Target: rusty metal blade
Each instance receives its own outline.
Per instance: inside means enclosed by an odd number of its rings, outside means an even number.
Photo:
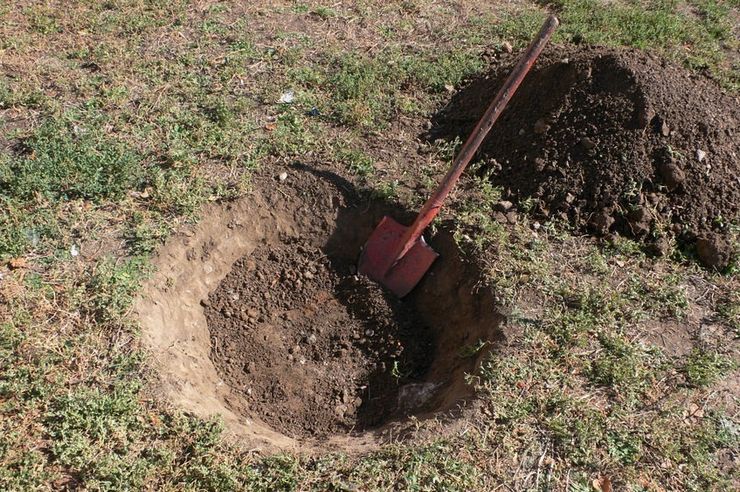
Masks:
[[[383,285],[399,297],[403,297],[415,287],[439,255],[420,236],[404,256],[394,264],[389,262],[397,250],[407,228],[386,215],[373,232],[366,244],[361,255],[358,267],[358,271]]]

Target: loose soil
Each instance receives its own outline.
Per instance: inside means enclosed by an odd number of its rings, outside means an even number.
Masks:
[[[435,352],[431,332],[410,306],[389,295],[377,284],[356,275],[354,263],[340,260],[332,263],[321,249],[307,245],[304,240],[287,239],[279,246],[262,246],[249,256],[242,258],[205,303],[212,344],[212,357],[217,369],[232,388],[243,388],[248,409],[259,415],[276,430],[292,436],[312,437],[373,427],[395,416],[403,416],[425,404],[435,386],[421,383]],[[408,391],[410,384],[416,384],[417,391]]]
[[[705,264],[721,268],[730,262],[728,227],[740,219],[740,106],[736,97],[725,94],[714,81],[635,50],[573,47],[561,48],[552,47],[542,56],[481,148],[482,170],[489,173],[492,181],[503,189],[503,198],[519,204],[520,209],[533,204],[537,216],[564,220],[581,229],[601,235],[621,233],[646,241],[657,254],[665,253],[669,236],[694,245],[700,239],[698,255]],[[514,60],[501,62],[490,74],[473,81],[453,98],[435,120],[429,138],[464,136],[479,118],[509,72]]]

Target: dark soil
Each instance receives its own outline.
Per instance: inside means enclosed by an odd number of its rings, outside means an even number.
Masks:
[[[664,252],[665,238],[674,236],[684,243],[695,244],[698,239],[725,241],[729,224],[739,222],[740,198],[740,108],[737,98],[724,93],[714,81],[636,50],[581,48],[552,48],[544,54],[527,78],[481,148],[482,169],[491,173],[491,180],[503,189],[503,198],[519,204],[520,210],[525,200],[534,199],[534,213],[541,217],[565,219],[577,228],[602,235],[620,233],[646,241],[658,253]],[[435,120],[429,138],[464,137],[481,115],[511,69],[514,60],[504,61],[490,74],[474,81],[457,94]],[[709,266],[725,267],[728,254],[700,254],[701,260],[712,258],[722,261]]]
[[[221,376],[234,390],[240,390],[248,407],[247,412],[259,417],[278,431],[297,437],[320,437],[330,434],[371,428],[414,409],[423,399],[407,390],[425,374],[434,354],[434,346],[430,330],[419,320],[412,308],[387,294],[376,284],[356,275],[353,263],[327,257],[321,249],[309,246],[307,242],[287,238],[280,245],[263,245],[250,255],[241,259],[208,300],[205,311],[211,333],[212,357]]]

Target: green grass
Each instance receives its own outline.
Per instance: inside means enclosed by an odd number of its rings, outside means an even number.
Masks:
[[[0,50],[9,67],[0,78],[0,295],[0,489],[9,490],[80,488],[96,490],[409,490],[418,491],[491,490],[501,486],[533,490],[589,490],[594,477],[608,475],[620,490],[724,490],[734,471],[719,466],[718,456],[738,446],[737,422],[710,398],[715,385],[737,366],[725,338],[702,340],[687,356],[671,354],[640,338],[646,327],[662,323],[685,324],[697,306],[734,337],[739,329],[735,274],[711,275],[681,261],[647,259],[636,242],[620,239],[602,247],[575,236],[560,224],[534,226],[524,213],[514,228],[497,222],[491,213],[502,194],[485,179],[467,181],[465,194],[435,226],[454,216],[454,235],[461,247],[484,262],[486,281],[510,315],[513,336],[468,377],[479,389],[481,409],[460,434],[388,446],[364,455],[258,455],[223,436],[223,423],[200,419],[169,407],[153,395],[150,358],[142,352],[130,306],[151,269],[148,258],[176,226],[197,219],[202,204],[246,195],[255,168],[268,172],[294,162],[325,163],[377,197],[418,206],[420,191],[405,189],[408,181],[431,189],[460,142],[423,143],[425,165],[400,151],[378,152],[378,144],[398,137],[399,123],[417,125],[470,76],[483,70],[505,41],[523,47],[545,15],[541,4],[495,5],[465,2],[466,16],[451,5],[420,1],[346,5],[303,2],[277,8],[224,1],[199,10],[184,1],[125,1],[53,4],[0,2]],[[706,0],[688,2],[560,0],[548,4],[563,20],[556,40],[631,46],[658,51],[699,70],[709,70],[733,90],[738,81],[731,54],[739,46],[731,33],[738,3]],[[485,340],[459,347],[461,356],[477,354]],[[708,297],[696,297],[696,279],[712,287]],[[288,88],[296,92],[293,104],[276,103]],[[704,417],[685,416],[692,405],[704,409]]]

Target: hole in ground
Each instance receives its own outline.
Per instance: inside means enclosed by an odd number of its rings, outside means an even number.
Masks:
[[[462,260],[450,235],[440,231],[429,241],[442,256],[410,295],[399,301],[368,280],[355,275],[355,263],[361,247],[384,214],[408,223],[414,217],[386,203],[364,201],[347,182],[333,174],[295,170],[285,183],[257,179],[257,190],[251,198],[207,211],[208,220],[166,244],[156,261],[160,273],[153,279],[138,304],[145,340],[156,354],[165,395],[176,404],[203,416],[222,415],[231,431],[267,446],[287,447],[327,445],[353,451],[377,444],[391,427],[396,436],[403,431],[405,417],[452,416],[453,411],[474,393],[465,380],[500,336],[498,327],[501,320],[489,291],[476,289],[481,275],[474,264]]]
[[[277,243],[261,245],[251,254],[240,259],[215,292],[210,295],[205,312],[211,334],[212,350],[211,357],[218,372],[236,392],[242,391],[241,413],[256,413],[277,431],[297,437],[322,437],[328,434],[371,428],[421,407],[433,394],[437,384],[423,381],[435,353],[432,333],[410,304],[395,299],[376,284],[356,274],[354,262],[335,257],[329,258],[323,250],[306,243],[305,238],[285,238]]]

